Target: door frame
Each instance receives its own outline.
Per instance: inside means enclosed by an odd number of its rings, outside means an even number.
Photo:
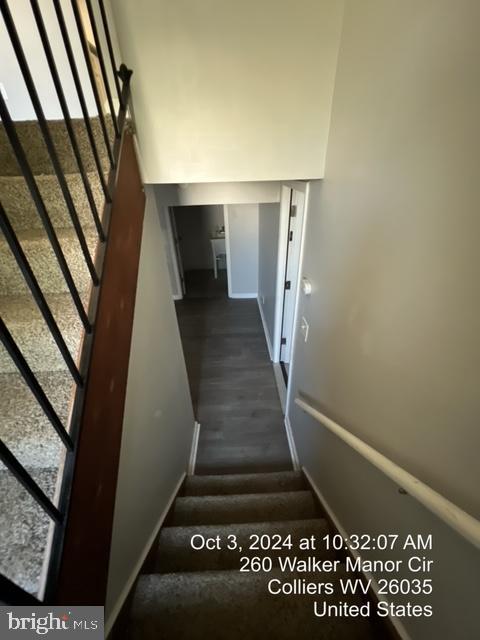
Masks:
[[[165,207],[165,218],[167,233],[167,239],[169,247],[175,282],[176,292],[173,292],[173,300],[182,300],[185,293],[185,286],[183,265],[175,219],[175,212],[173,206]]]
[[[305,197],[302,218],[298,232],[300,233],[300,245],[295,268],[295,274],[291,286],[293,290],[292,339],[290,362],[290,367],[293,367],[294,345],[294,337],[297,318],[298,297],[300,289],[299,285],[301,278],[301,268],[303,257],[304,235],[308,204],[309,182],[295,181],[291,182],[282,182],[280,196],[280,216],[278,242],[276,291],[273,355],[273,362],[278,364],[280,360],[284,299],[286,265],[287,267],[288,241],[291,191],[295,190],[303,193]]]

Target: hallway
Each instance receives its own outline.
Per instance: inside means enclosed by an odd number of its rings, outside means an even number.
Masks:
[[[265,338],[256,300],[228,299],[225,274],[215,281],[210,271],[195,271],[186,273],[187,294],[183,300],[176,303],[176,308],[196,418],[201,423],[196,470],[197,474],[243,473],[288,470],[292,468],[290,454],[272,366],[268,356]]]

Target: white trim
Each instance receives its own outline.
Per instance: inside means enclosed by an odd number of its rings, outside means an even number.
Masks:
[[[285,272],[287,245],[286,239],[288,231],[289,215],[289,207],[291,188],[282,183],[280,198],[280,216],[278,238],[277,263],[276,294],[273,348],[273,362],[279,362],[280,356],[280,347],[283,306],[284,296],[285,276]]]
[[[263,307],[259,296],[257,294],[257,301],[264,331],[267,347],[269,355],[271,361],[273,360],[272,353],[272,347],[269,334],[265,316],[264,317]]]
[[[256,299],[258,295],[256,291],[255,293],[233,293],[229,294],[229,297],[235,299]]]
[[[168,207],[164,207],[164,214],[166,223],[168,247],[174,275],[176,291],[173,296],[174,301],[183,299],[183,292],[180,274],[180,268],[178,262],[179,259],[175,245],[171,216],[174,216],[173,208],[166,206]]]
[[[195,471],[196,460],[198,447],[199,438],[200,430],[200,423],[195,420],[194,426],[192,442],[191,451],[189,460],[188,471],[188,475],[194,475]]]
[[[317,496],[318,499],[341,536],[344,538],[348,538],[348,534],[341,524],[320,490],[313,480],[308,470],[303,465],[302,470],[306,477],[309,484]],[[388,618],[402,640],[412,640],[399,618],[387,616]],[[378,592],[379,586],[374,576],[370,572],[362,571],[365,578],[371,582],[371,586],[375,594],[379,600],[385,600],[385,596],[379,596]],[[351,550],[352,554],[356,560],[360,556],[359,551]]]
[[[107,638],[137,578],[144,562],[153,545],[167,515],[185,479],[186,473],[184,472],[181,476],[172,492],[167,504],[162,512],[135,565],[127,581],[109,615],[105,625],[105,637]]]
[[[476,547],[480,549],[480,521],[469,514],[398,465],[343,427],[338,424],[316,409],[300,396],[296,396],[295,404],[334,434],[378,469],[440,519]]]
[[[227,277],[228,297],[231,298],[233,297],[232,293],[231,282],[231,268],[230,245],[229,217],[228,212],[228,205],[223,205],[224,213],[224,221],[225,235],[226,257]]]
[[[273,367],[275,380],[279,397],[283,415],[286,415],[286,407],[287,391],[283,374],[280,364],[275,362],[271,364]]]
[[[289,448],[293,466],[295,471],[297,471],[301,468],[292,430],[288,415],[285,415],[284,421]]]
[[[298,268],[296,288],[296,296],[294,304],[294,309],[292,339],[291,359],[289,372],[286,403],[286,409],[285,414],[289,414],[293,386],[290,384],[293,376],[295,364],[296,348],[296,334],[298,323],[300,300],[300,295],[302,291],[301,285],[306,235],[306,230],[308,222],[309,206],[310,183],[306,183],[305,188],[305,194],[303,218],[301,233],[301,240],[298,264]]]

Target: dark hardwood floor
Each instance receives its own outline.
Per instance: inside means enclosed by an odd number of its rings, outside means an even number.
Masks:
[[[265,472],[292,469],[291,461],[279,399],[256,300],[228,299],[225,272],[221,272],[216,282],[211,271],[192,271],[186,273],[187,294],[183,300],[175,303],[196,417],[201,425],[196,470],[198,474]]]

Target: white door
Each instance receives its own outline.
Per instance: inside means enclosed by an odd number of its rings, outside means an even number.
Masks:
[[[283,363],[282,369],[285,376],[288,376],[288,370],[291,357],[293,333],[293,326],[295,302],[297,290],[298,271],[299,267],[305,198],[305,194],[295,189],[291,189],[290,201],[289,222],[286,240],[287,244],[286,256],[283,306],[281,330],[280,359],[280,363]]]

